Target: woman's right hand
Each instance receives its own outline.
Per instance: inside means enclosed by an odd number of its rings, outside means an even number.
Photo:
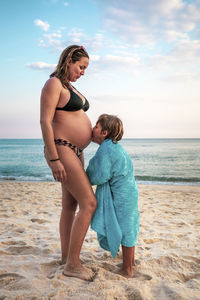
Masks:
[[[50,162],[50,166],[52,171],[53,176],[55,180],[60,182],[62,183],[67,180],[67,175],[64,167],[60,160],[52,162]]]

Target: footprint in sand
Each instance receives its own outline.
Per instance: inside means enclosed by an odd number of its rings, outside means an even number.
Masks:
[[[179,276],[178,276],[181,281],[184,282],[191,281],[189,280],[195,279],[199,279],[200,277],[200,273],[194,273],[189,275],[179,274]]]
[[[14,231],[17,233],[21,233],[20,234],[25,232],[25,229],[23,228],[18,228]]]
[[[55,277],[56,273],[60,271],[64,266],[64,263],[63,266],[60,262],[60,261],[55,260],[47,263],[44,263],[40,265],[41,270],[47,278],[52,279]]]
[[[124,277],[118,274],[113,273],[104,269],[100,267],[101,268],[92,268],[93,272],[94,272],[93,281],[98,280],[102,281],[103,280],[120,280],[124,279]]]
[[[3,273],[5,274],[1,274],[0,277],[0,286],[5,288],[9,286],[11,284],[15,284],[17,280],[18,281],[21,281],[19,280],[26,278],[22,276],[17,274],[18,273]]]
[[[95,274],[93,280],[94,281],[95,279],[108,280],[120,280],[125,279],[125,277],[121,275],[114,272],[113,271],[113,265],[112,267],[112,271],[108,270],[105,269],[105,265],[104,264],[104,268],[97,268],[94,270],[93,268],[93,270]],[[138,271],[136,271],[133,277],[129,279],[136,279],[140,281],[148,281],[152,279],[152,277],[150,275],[142,273]]]
[[[200,259],[196,257],[190,256],[183,256],[183,258],[188,260],[191,261],[196,262],[194,263],[200,264]]]
[[[147,244],[152,244],[160,241],[160,239],[158,238],[155,238],[151,239],[143,239],[144,243]]]
[[[134,278],[135,278],[141,281],[149,280],[153,279],[152,278],[150,275],[139,272],[136,272],[133,277]]]
[[[103,264],[102,262],[100,266],[106,270],[112,272],[115,268],[115,266],[106,262],[103,262]]]
[[[34,223],[37,222],[35,223],[41,224],[45,223],[49,223],[49,221],[43,219],[33,218],[30,220]]]
[[[39,248],[30,246],[11,246],[6,249],[6,251],[7,251],[11,254],[19,255],[20,254],[24,255],[28,255],[32,254],[35,255],[40,253],[41,252]]]
[[[135,299],[138,300],[142,300],[144,299],[141,294],[141,293],[138,289],[132,288],[127,288],[126,290],[126,294],[127,300],[131,300]]]
[[[11,246],[12,245],[17,245],[24,246],[27,244],[23,241],[19,241],[11,240],[9,241],[3,241],[2,244],[5,245]]]

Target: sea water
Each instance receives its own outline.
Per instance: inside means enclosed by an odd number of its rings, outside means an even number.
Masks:
[[[120,143],[130,155],[135,169],[135,178],[138,183],[157,184],[173,184],[196,185],[200,185],[200,139],[122,139]],[[42,139],[0,139],[0,181],[52,181],[54,180],[50,170],[44,158],[43,150],[44,146]],[[95,153],[99,145],[92,143],[84,150],[85,156],[85,167],[87,167],[89,160]]]

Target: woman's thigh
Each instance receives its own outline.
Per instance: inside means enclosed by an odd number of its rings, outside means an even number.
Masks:
[[[86,174],[82,164],[80,160],[77,156],[72,149],[68,148],[69,147],[59,146],[61,147],[57,147],[57,148],[61,161],[65,168],[67,175],[67,180],[62,184],[62,188],[67,189],[74,199],[78,202],[80,206],[90,199],[95,199],[93,191]]]

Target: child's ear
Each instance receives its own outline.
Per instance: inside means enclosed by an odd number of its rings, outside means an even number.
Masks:
[[[104,138],[108,135],[108,131],[107,130],[103,130],[105,131],[102,131],[102,133],[104,137]]]

